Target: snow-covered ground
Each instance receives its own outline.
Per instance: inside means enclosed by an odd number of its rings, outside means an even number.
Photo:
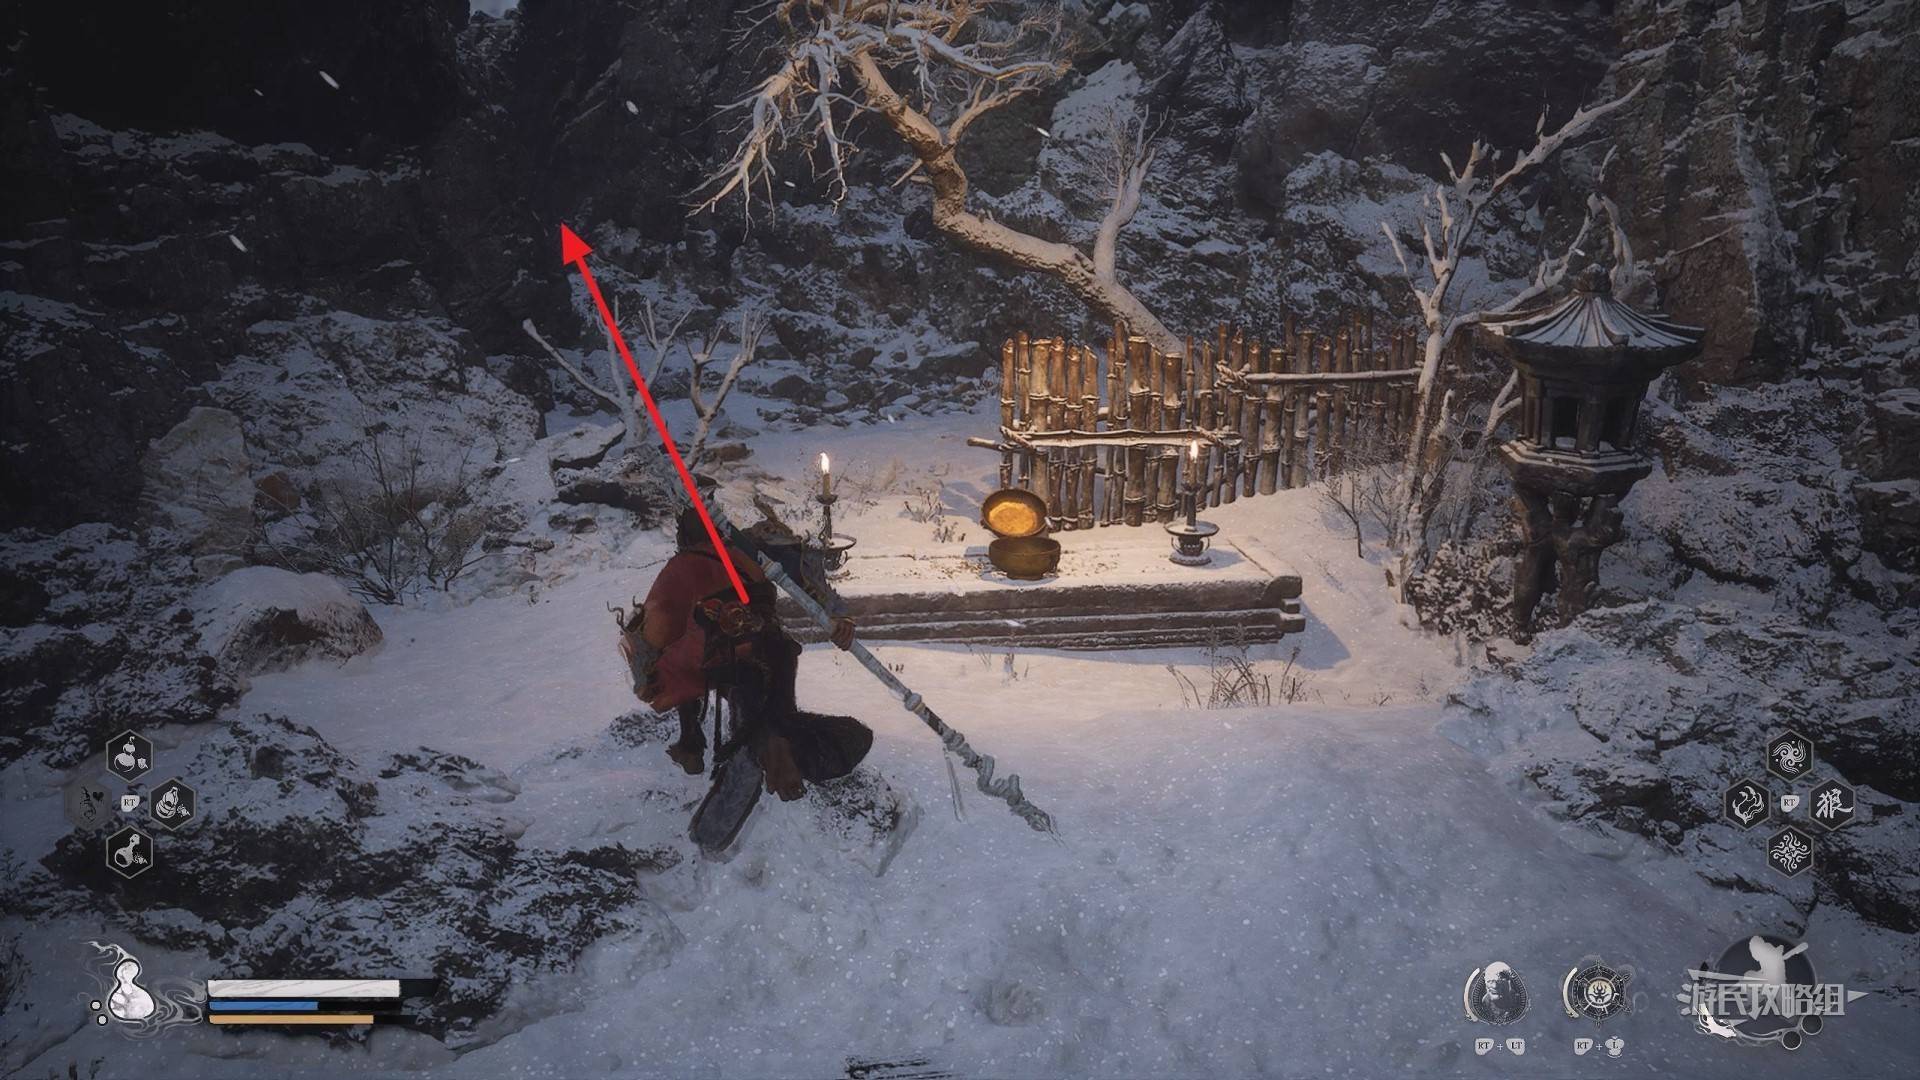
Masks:
[[[1255,531],[1303,575],[1307,633],[1251,654],[1276,685],[1276,704],[1251,709],[1189,709],[1170,663],[1205,687],[1207,659],[1200,649],[1083,653],[879,644],[877,653],[1061,823],[1055,844],[968,787],[958,820],[938,743],[849,658],[819,645],[802,660],[800,694],[807,707],[857,714],[877,730],[869,764],[919,805],[919,822],[881,876],[872,857],[827,832],[809,803],[764,802],[729,861],[702,862],[683,838],[685,812],[703,784],[672,769],[656,745],[618,746],[602,733],[632,706],[603,606],[645,590],[665,541],[643,534],[592,568],[548,585],[440,611],[376,609],[386,643],[370,655],[258,676],[238,708],[307,723],[356,761],[430,745],[505,772],[519,791],[502,809],[526,823],[520,844],[563,849],[589,842],[686,848],[688,859],[646,883],[686,940],[660,968],[618,937],[597,944],[575,969],[524,987],[477,1047],[457,1056],[424,1036],[387,1028],[353,1047],[195,1027],[137,1044],[83,1026],[22,1070],[33,1077],[103,1056],[106,1076],[410,1074],[497,1076],[841,1076],[850,1060],[924,1059],[959,1076],[1897,1075],[1920,1066],[1910,1002],[1873,995],[1797,1054],[1736,1048],[1695,1033],[1671,1000],[1684,968],[1754,930],[1679,865],[1590,853],[1440,732],[1448,692],[1466,670],[1455,644],[1404,627],[1379,578],[1307,490],[1210,512],[1226,529]],[[973,546],[985,535],[971,515],[998,459],[960,441],[991,426],[982,413],[840,431],[769,434],[754,443],[763,486],[794,501],[815,481],[814,455],[831,451],[841,478],[840,529],[886,547],[931,543],[937,525],[904,508],[929,486]],[[1596,1029],[1558,1014],[1557,977],[1589,952],[1639,968],[1638,1009],[1600,1032],[1626,1038],[1622,1060],[1574,1056],[1571,1041]],[[1526,977],[1535,1006],[1516,1026],[1494,1030],[1462,1019],[1459,992],[1469,970],[1500,959]],[[1807,933],[1831,978],[1880,977],[1851,917],[1823,908]],[[1525,1059],[1473,1053],[1475,1036],[1526,1037]],[[1142,545],[1166,542],[1151,528],[1132,531]],[[157,952],[151,966],[196,962]]]

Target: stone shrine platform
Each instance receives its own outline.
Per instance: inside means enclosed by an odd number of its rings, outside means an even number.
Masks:
[[[1304,629],[1300,576],[1255,540],[1226,538],[1214,545],[1212,563],[1198,567],[1175,565],[1165,556],[1170,547],[1164,533],[1130,529],[1110,540],[1103,530],[1055,534],[1063,549],[1057,573],[1033,582],[1010,579],[989,564],[983,544],[952,552],[853,549],[844,579],[833,582],[864,640],[948,642],[996,646],[1084,649],[1206,645],[1209,641],[1263,643]],[[784,595],[780,613],[799,641],[818,642],[825,638]]]

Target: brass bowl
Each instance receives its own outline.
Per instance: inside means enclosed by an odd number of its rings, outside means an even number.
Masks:
[[[1061,551],[1059,542],[1050,538],[1028,536],[1024,537],[1004,537],[993,540],[988,546],[988,557],[993,566],[1013,578],[1027,580],[1039,579],[1057,569]]]
[[[981,509],[981,523],[999,537],[1032,537],[1046,530],[1046,504],[1038,495],[1020,488],[1006,488],[992,493],[983,501]]]

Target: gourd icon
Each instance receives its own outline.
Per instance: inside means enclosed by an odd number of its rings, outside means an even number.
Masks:
[[[114,970],[116,985],[109,995],[107,1003],[109,1013],[117,1019],[126,1022],[144,1021],[153,1015],[157,1006],[150,993],[135,981],[141,970],[139,962],[130,957],[117,964]]]

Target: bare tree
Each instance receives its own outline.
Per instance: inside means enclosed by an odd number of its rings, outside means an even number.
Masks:
[[[1107,319],[1117,320],[1164,352],[1179,353],[1185,346],[1115,275],[1116,238],[1138,209],[1142,184],[1152,159],[1143,125],[1135,125],[1130,143],[1119,143],[1113,160],[1111,200],[1089,255],[1072,245],[1036,237],[968,209],[969,180],[956,155],[963,136],[979,118],[1059,78],[1070,69],[1071,48],[1061,5],[1022,5],[984,0],[776,0],[766,16],[781,29],[778,67],[748,95],[722,110],[744,114],[735,151],[705,182],[695,212],[711,209],[737,195],[749,216],[756,187],[771,201],[775,154],[792,146],[815,158],[836,201],[845,195],[846,125],[855,114],[874,114],[915,158],[905,175],[931,187],[933,223],[941,232],[967,247],[1054,277]]]
[[[1450,179],[1423,197],[1420,233],[1425,257],[1424,278],[1413,270],[1399,236],[1387,222],[1380,223],[1416,302],[1426,336],[1417,392],[1415,421],[1401,477],[1399,531],[1394,540],[1394,586],[1404,602],[1410,578],[1418,571],[1428,551],[1427,531],[1447,480],[1450,447],[1458,442],[1450,373],[1441,369],[1455,333],[1498,315],[1519,310],[1547,293],[1562,280],[1594,220],[1595,209],[1604,209],[1614,226],[1617,245],[1622,242],[1612,201],[1592,199],[1578,234],[1562,256],[1544,258],[1527,287],[1493,308],[1462,311],[1452,290],[1465,252],[1478,233],[1486,208],[1505,191],[1548,160],[1560,148],[1633,98],[1645,86],[1643,81],[1612,100],[1577,110],[1556,132],[1545,133],[1546,111],[1536,124],[1536,143],[1503,170],[1488,177],[1480,169],[1498,169],[1502,154],[1480,140],[1472,144],[1464,167],[1456,167],[1448,155],[1441,155]],[[1488,436],[1516,405],[1517,377],[1511,377],[1496,395],[1483,422]]]
[[[456,460],[429,460],[425,438],[419,434],[392,436],[384,423],[367,424],[364,439],[354,445],[351,470],[313,482],[286,511],[291,515],[285,524],[261,529],[256,539],[267,562],[298,572],[322,572],[342,580],[350,590],[368,601],[397,605],[428,586],[445,591],[466,571],[490,554],[477,548],[486,531],[486,515],[475,499],[478,477],[465,455]]]
[[[743,370],[752,363],[768,325],[764,315],[745,311],[740,316],[736,351],[716,384],[707,387],[709,366],[724,341],[719,323],[708,330],[697,347],[678,340],[691,311],[668,323],[649,300],[642,309],[641,332],[647,343],[651,361],[643,376],[650,388],[656,386],[676,345],[686,354],[689,367],[689,399],[694,408],[697,422],[693,438],[681,457],[690,470],[698,467],[705,454],[706,446],[725,401]],[[523,321],[523,331],[565,372],[592,395],[608,405],[621,420],[623,453],[632,456],[650,441],[648,430],[639,417],[640,399],[611,339],[606,350],[608,372],[614,389],[607,390],[542,336],[531,318]]]
[[[753,361],[760,341],[768,325],[764,316],[744,312],[740,317],[738,349],[717,383],[710,391],[703,387],[707,369],[720,342],[717,327],[710,331],[697,351],[690,347],[686,349],[690,366],[689,398],[698,419],[693,439],[683,458],[691,470],[704,459],[707,441],[722,405],[734,386],[742,370]]]
[[[1365,538],[1371,530],[1391,544],[1398,531],[1400,505],[1398,501],[1400,474],[1405,465],[1405,457],[1398,442],[1364,441],[1345,450],[1340,469],[1322,469],[1327,477],[1319,483],[1323,504],[1342,518],[1353,531],[1356,558],[1366,558]]]

